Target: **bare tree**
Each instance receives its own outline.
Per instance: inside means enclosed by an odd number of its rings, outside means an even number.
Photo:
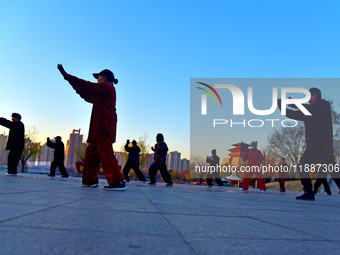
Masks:
[[[141,166],[145,166],[147,164],[149,156],[149,150],[150,146],[147,142],[148,137],[147,133],[144,133],[144,135],[138,138],[138,145],[140,148],[141,149],[140,154],[140,164]]]
[[[275,161],[273,157],[277,160],[283,157],[285,157],[288,162],[294,165],[298,165],[299,160],[302,154],[305,149],[305,140],[304,135],[305,133],[303,124],[293,128],[282,128],[274,131],[267,137],[268,143],[267,151],[267,155],[269,154],[271,158]]]
[[[206,166],[207,164],[205,158],[201,156],[200,156],[195,155],[190,158],[190,177],[193,178],[203,178],[206,174],[207,173],[200,172],[196,172],[195,169],[196,166]]]
[[[86,149],[88,145],[86,144],[88,143],[82,143],[82,146],[76,150],[77,160],[77,162],[84,162]]]
[[[335,111],[334,106],[334,102],[333,100],[329,100],[331,108],[332,121],[333,125],[333,135],[334,139],[336,139],[340,137],[340,115],[339,113]]]
[[[23,152],[20,158],[21,166],[21,171],[24,172],[25,168],[25,166],[28,160],[33,157],[34,158],[39,154],[40,150],[40,144],[35,142],[35,140],[37,136],[38,130],[34,127],[31,128],[30,127],[25,135],[25,143]]]

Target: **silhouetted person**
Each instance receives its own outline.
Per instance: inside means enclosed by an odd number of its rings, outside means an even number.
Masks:
[[[163,179],[166,184],[167,182],[166,186],[173,186],[173,181],[172,183],[171,177],[168,171],[167,170],[166,161],[166,157],[168,149],[167,145],[164,141],[164,136],[160,133],[158,133],[156,137],[157,142],[154,147],[151,148],[154,153],[154,161],[152,165],[151,165],[149,169],[150,185],[155,185],[156,183],[155,177],[158,171],[159,170]]]
[[[18,174],[17,169],[24,147],[25,143],[25,130],[24,125],[21,121],[21,115],[17,113],[13,113],[12,116],[12,121],[10,121],[4,118],[0,118],[0,125],[10,129],[7,144],[5,149],[10,151],[9,152],[7,162],[8,167],[8,171],[6,175],[16,175]]]
[[[210,166],[214,166],[215,167],[219,166],[220,162],[220,158],[216,155],[216,150],[214,149],[211,151],[212,155],[213,156],[207,156],[206,161],[207,164],[208,162]],[[208,173],[208,175],[206,179],[207,180],[207,184],[209,187],[213,186],[213,178],[209,177],[210,173]],[[215,180],[219,187],[224,187],[224,185],[220,178],[216,177]]]
[[[264,157],[261,151],[257,149],[257,143],[258,142],[254,141],[250,143],[250,149],[245,153],[243,157],[243,161],[247,161],[248,160],[249,171],[245,171],[243,175],[243,190],[248,190],[251,179],[255,173],[255,175],[259,189],[262,191],[266,191],[264,176],[262,172],[262,165],[261,165],[264,160]]]
[[[97,173],[100,163],[102,164],[103,171],[109,185],[104,187],[105,190],[120,191],[126,190],[124,178],[114,154],[112,145],[116,140],[116,125],[117,121],[116,106],[116,91],[113,85],[118,83],[118,81],[110,70],[106,69],[98,73],[94,73],[93,75],[97,80],[98,83],[94,83],[80,79],[65,72],[64,68],[58,63],[58,68],[65,80],[67,80],[76,92],[86,101],[93,104],[88,139],[87,138],[88,145],[85,154],[83,178],[83,187],[98,187],[98,178]]]
[[[286,191],[285,188],[285,183],[287,176],[287,174],[283,171],[283,167],[285,167],[289,165],[285,162],[285,158],[281,158],[280,163],[279,161],[279,166],[282,166],[282,171],[279,171],[278,175],[278,179],[280,187],[280,192],[284,192]]]
[[[58,166],[60,172],[62,176],[62,178],[68,178],[68,174],[65,168],[64,163],[64,144],[60,136],[56,136],[58,137],[55,137],[55,142],[53,142],[49,139],[51,138],[47,138],[47,146],[54,149],[54,159],[51,163],[50,170],[50,174],[47,176],[54,177],[55,175],[55,171]]]
[[[132,147],[129,147],[130,140],[127,140],[125,147],[124,147],[127,152],[129,152],[128,157],[128,159],[123,169],[123,173],[126,181],[129,182],[130,180],[129,176],[128,176],[130,169],[133,169],[136,174],[139,181],[146,181],[145,177],[144,176],[139,167],[139,154],[141,150],[140,149],[135,140],[132,141]]]
[[[308,169],[305,169],[306,166],[311,167],[311,164],[318,164],[335,165],[335,160],[333,154],[333,131],[332,124],[331,107],[329,102],[323,99],[322,99],[320,90],[316,88],[310,88],[311,97],[308,104],[302,104],[312,115],[305,115],[301,110],[297,109],[296,110],[286,109],[286,117],[296,120],[304,121],[305,129],[305,138],[306,148],[300,159],[299,168],[298,168],[302,185],[304,190],[304,194],[295,198],[298,200],[315,200],[312,184]],[[340,188],[340,179],[336,178],[333,178],[339,188]],[[281,103],[278,99],[278,105],[281,110]],[[335,177],[334,172],[331,177]]]

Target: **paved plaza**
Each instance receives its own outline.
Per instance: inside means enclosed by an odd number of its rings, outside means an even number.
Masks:
[[[315,202],[296,201],[295,196],[301,193],[289,192],[282,194],[274,190],[263,193],[252,191],[245,193],[233,188],[226,188],[222,190],[217,187],[209,188],[201,186],[178,185],[168,189],[160,182],[155,188],[135,182],[129,183],[127,192],[104,191],[102,186],[106,183],[102,180],[98,189],[81,188],[81,179],[73,177],[65,180],[34,174],[21,174],[17,177],[5,176],[5,172],[0,172],[0,254],[175,254],[298,254],[339,254],[340,244],[340,195],[336,194],[329,196],[318,194]]]

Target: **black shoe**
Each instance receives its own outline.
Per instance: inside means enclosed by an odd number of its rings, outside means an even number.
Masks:
[[[169,187],[173,187],[173,183],[168,183],[164,186]]]
[[[296,200],[301,200],[314,201],[315,199],[315,197],[313,193],[308,193],[306,192],[300,196],[296,197]]]
[[[50,175],[50,174],[47,176],[51,177],[55,177],[55,175]]]
[[[125,182],[126,181],[120,181],[122,182],[118,182],[111,185],[105,186],[104,185],[104,190],[115,191],[125,191],[127,188]]]
[[[149,185],[156,185],[156,182],[151,182],[149,183],[147,184]]]
[[[61,176],[61,178],[69,178],[69,176]]]

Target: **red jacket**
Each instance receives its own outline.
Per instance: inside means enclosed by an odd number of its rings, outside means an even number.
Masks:
[[[115,88],[112,84],[108,82],[98,83],[94,83],[80,79],[74,76],[67,74],[65,78],[82,98],[86,101],[93,104],[89,133],[87,141],[89,143],[94,143],[96,139],[105,137],[106,138],[110,138],[113,144],[116,140],[116,125],[117,121],[116,106],[116,93]]]
[[[260,166],[263,161],[264,161],[264,157],[261,151],[257,149],[255,150],[248,150],[245,157],[243,157],[243,161],[249,160],[248,161],[248,166]]]

